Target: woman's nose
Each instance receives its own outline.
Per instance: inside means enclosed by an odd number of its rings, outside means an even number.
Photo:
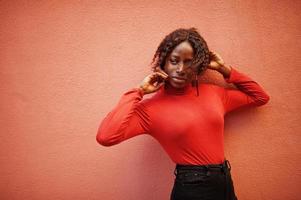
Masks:
[[[185,67],[183,63],[181,61],[178,66],[176,71],[179,73],[181,73],[185,72]]]

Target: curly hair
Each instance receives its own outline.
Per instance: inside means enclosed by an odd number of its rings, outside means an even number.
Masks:
[[[192,27],[188,29],[180,28],[179,28],[175,30],[166,36],[165,37],[161,42],[156,51],[152,60],[153,72],[158,65],[163,71],[166,60],[166,59],[175,47],[179,44],[184,41],[188,41],[191,45],[194,50],[194,57],[192,63],[192,65],[199,63],[199,65],[197,73],[198,75],[202,73],[206,69],[210,62],[210,56],[208,47],[206,42],[203,38],[198,32],[196,28]]]

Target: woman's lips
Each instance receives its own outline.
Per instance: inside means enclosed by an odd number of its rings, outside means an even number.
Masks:
[[[176,82],[183,83],[187,80],[185,78],[177,77],[172,77],[172,79]]]

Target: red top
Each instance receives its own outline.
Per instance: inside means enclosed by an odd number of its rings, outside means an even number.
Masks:
[[[99,143],[104,146],[109,146],[117,144],[132,137],[142,134],[148,134],[152,136],[159,142],[170,157],[175,163],[182,164],[193,164],[197,165],[208,164],[218,164],[224,162],[224,118],[225,114],[237,108],[249,105],[256,106],[260,106],[267,103],[270,98],[260,85],[246,75],[231,67],[230,77],[225,78],[226,82],[235,84],[238,89],[230,89],[207,83],[203,83],[199,84],[199,96],[196,96],[196,88],[188,84],[184,89],[177,89],[167,84],[161,87],[151,98],[143,99],[144,92],[137,88],[133,88],[124,93],[115,107],[112,111],[108,113],[99,126],[96,138]]]

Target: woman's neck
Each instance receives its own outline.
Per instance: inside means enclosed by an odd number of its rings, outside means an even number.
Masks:
[[[169,82],[165,82],[167,83],[163,85],[165,93],[175,95],[183,95],[191,93],[194,89],[194,88],[191,84],[191,83],[186,84],[184,87],[180,88],[176,88],[172,86]]]

